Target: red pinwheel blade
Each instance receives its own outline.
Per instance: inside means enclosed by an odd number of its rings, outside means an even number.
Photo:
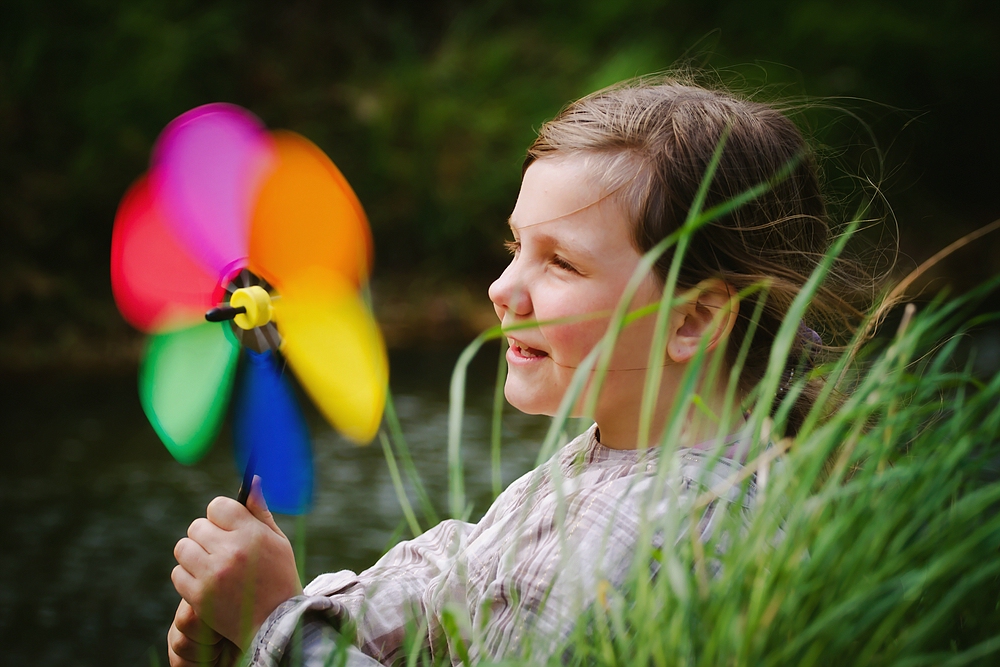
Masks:
[[[128,323],[145,332],[159,333],[203,322],[204,313],[218,302],[218,277],[208,273],[187,254],[170,231],[152,197],[147,179],[143,177],[131,187],[124,197],[116,215],[112,240],[111,263],[111,280],[114,297],[120,311]]]
[[[266,175],[273,160],[273,151],[270,139],[260,121],[246,110],[227,104],[209,104],[189,111],[171,122],[160,136],[156,145],[150,174],[154,194],[172,229],[191,255],[210,273],[220,278],[238,266],[244,265],[248,252],[248,233],[251,208],[262,178]]]
[[[308,429],[289,380],[281,371],[275,354],[271,352],[257,353],[247,349],[234,404],[233,436],[237,463],[241,471],[247,470],[248,462],[252,460],[253,473],[260,476],[262,490],[269,509],[282,514],[304,514],[311,508],[313,485],[313,460]]]

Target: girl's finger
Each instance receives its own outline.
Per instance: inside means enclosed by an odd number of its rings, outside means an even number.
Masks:
[[[203,591],[202,587],[196,578],[181,565],[176,565],[171,572],[171,580],[177,592],[184,600],[188,602],[197,614],[203,600]]]
[[[221,639],[209,644],[199,643],[179,630],[176,625],[172,625],[168,632],[168,647],[180,658],[195,664],[213,664],[221,654],[222,648]]]
[[[207,667],[216,665],[216,660],[212,659],[203,661],[194,660],[190,660],[178,655],[176,651],[172,647],[168,645],[168,658],[170,667]]]
[[[235,530],[241,523],[253,518],[248,509],[234,499],[222,496],[214,498],[207,507],[206,514],[208,520],[223,530]]]
[[[199,667],[197,663],[192,662],[182,658],[176,654],[172,647],[168,644],[168,664],[172,667]]]
[[[197,643],[206,644],[215,644],[221,640],[222,636],[206,624],[195,614],[194,610],[187,601],[181,598],[176,612],[173,625],[183,634]]]
[[[269,510],[262,492],[261,485],[261,478],[255,474],[252,481],[251,491],[249,495],[246,507],[253,516],[266,525],[277,534],[284,537],[284,533],[276,523],[272,514]]]
[[[174,549],[174,556],[180,566],[181,566],[188,572],[196,576],[208,574],[210,566],[210,556],[208,551],[198,542],[192,539],[185,537],[178,541]]]
[[[215,553],[228,539],[227,535],[228,531],[216,525],[206,518],[197,518],[189,527],[187,533],[188,537],[198,543],[208,553]]]

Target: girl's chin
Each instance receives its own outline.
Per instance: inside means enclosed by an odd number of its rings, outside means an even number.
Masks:
[[[553,416],[557,411],[561,396],[556,397],[541,393],[535,388],[528,390],[515,381],[514,382],[509,374],[504,391],[506,400],[510,405],[523,413],[531,415],[542,415]]]

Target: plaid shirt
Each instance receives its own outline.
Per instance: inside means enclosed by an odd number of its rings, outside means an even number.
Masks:
[[[406,633],[421,632],[437,660],[445,650],[451,663],[460,664],[464,653],[472,660],[515,656],[529,647],[536,662],[553,652],[572,629],[576,618],[596,599],[601,586],[619,587],[625,584],[639,539],[650,539],[649,522],[672,516],[685,521],[692,502],[704,489],[718,489],[740,471],[740,464],[729,458],[717,458],[705,449],[678,449],[672,458],[666,485],[657,484],[657,451],[616,450],[601,445],[594,426],[560,450],[551,460],[509,485],[477,524],[448,519],[416,538],[396,545],[371,568],[359,574],[345,571],[320,575],[305,588],[304,595],[284,603],[262,626],[247,656],[251,665],[281,665],[296,625],[303,621],[305,654],[318,665],[344,640],[332,629],[348,622],[356,631],[356,643],[362,650],[349,649],[346,665],[390,663],[401,657]],[[700,510],[697,529],[702,540],[707,539],[720,519],[717,502]],[[721,499],[750,511],[755,490],[752,481],[748,489],[734,484]],[[444,632],[445,621],[458,628],[458,635]]]

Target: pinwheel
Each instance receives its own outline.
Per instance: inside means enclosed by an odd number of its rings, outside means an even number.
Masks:
[[[195,108],[169,123],[155,145],[149,171],[126,192],[116,215],[112,243],[111,273],[114,298],[125,320],[149,335],[139,375],[140,402],[155,431],[177,461],[191,465],[203,457],[217,438],[233,394],[232,429],[237,466],[260,473],[265,498],[274,511],[293,514],[307,512],[312,502],[313,464],[309,432],[285,363],[322,413],[347,438],[363,443],[373,438],[381,419],[387,380],[387,362],[382,338],[361,293],[372,259],[370,232],[363,209],[342,174],[319,148],[296,133],[267,131],[255,116],[233,105],[213,104]]]

